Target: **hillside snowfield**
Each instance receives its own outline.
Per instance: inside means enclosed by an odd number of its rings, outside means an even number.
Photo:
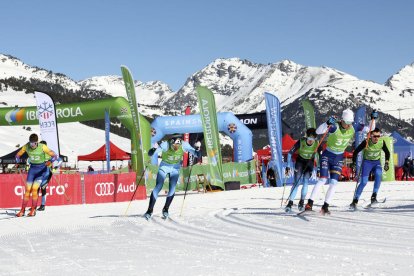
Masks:
[[[347,207],[351,200],[355,186],[353,182],[340,182],[334,198],[331,216],[321,216],[315,213],[302,218],[284,212],[280,207],[283,188],[254,188],[244,190],[202,194],[191,193],[187,195],[184,206],[182,193],[176,196],[170,209],[171,219],[165,221],[159,217],[166,197],[160,197],[155,207],[154,220],[147,222],[142,216],[147,207],[148,201],[133,201],[126,217],[124,215],[128,202],[120,203],[47,207],[45,212],[38,212],[34,218],[13,218],[16,209],[0,210],[0,275],[238,275],[414,275],[414,182],[383,182],[379,197],[387,197],[387,201],[380,208],[350,212]],[[373,188],[370,181],[361,198],[367,201]],[[323,200],[318,200],[315,208],[319,209]],[[362,206],[368,202],[360,200]],[[183,205],[183,215],[179,216]]]

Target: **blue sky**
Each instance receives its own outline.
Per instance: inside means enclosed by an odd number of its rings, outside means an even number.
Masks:
[[[288,59],[303,65],[332,67],[363,79],[384,83],[390,76],[414,61],[414,48],[413,21],[414,1],[406,0],[387,1],[383,0],[372,1],[350,0],[345,1],[275,0],[211,0],[205,1],[187,0],[161,1],[105,0],[63,1],[17,0],[0,2],[0,53],[12,55],[26,63],[64,74],[75,80],[101,75],[121,75],[120,65],[127,65],[131,70],[135,79],[143,81],[160,80],[170,85],[173,90],[179,89],[189,76],[218,58],[239,57],[253,62],[266,64]]]

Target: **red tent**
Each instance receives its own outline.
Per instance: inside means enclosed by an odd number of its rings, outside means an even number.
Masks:
[[[106,148],[105,144],[102,146],[97,150],[96,151],[86,155],[82,155],[78,156],[78,161],[106,161]],[[130,153],[128,153],[124,151],[119,148],[114,144],[110,141],[110,160],[130,160]]]

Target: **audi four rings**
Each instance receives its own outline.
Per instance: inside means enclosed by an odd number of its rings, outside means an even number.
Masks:
[[[114,194],[115,186],[113,182],[105,182],[101,183],[97,183],[95,186],[95,194],[98,196],[105,196],[112,195]]]

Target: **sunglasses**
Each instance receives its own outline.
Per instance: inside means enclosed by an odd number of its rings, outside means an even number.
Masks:
[[[37,146],[39,144],[36,142],[30,142],[30,146],[33,147]]]
[[[371,137],[376,138],[380,138],[382,136],[378,135],[374,135]]]
[[[315,141],[316,139],[312,137],[307,137],[307,140],[310,141]]]

